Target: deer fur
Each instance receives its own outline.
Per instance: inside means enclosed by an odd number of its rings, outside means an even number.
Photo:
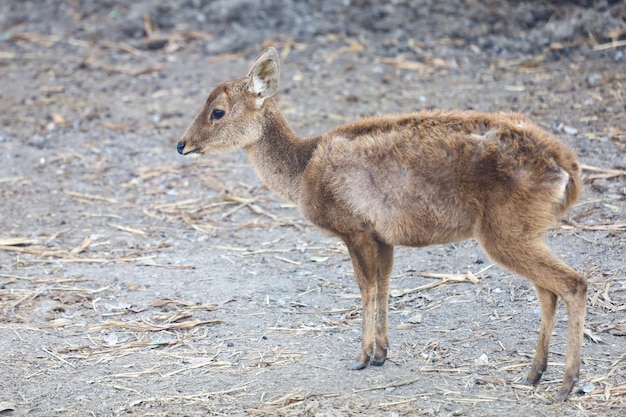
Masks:
[[[278,89],[279,59],[276,49],[268,48],[257,58],[247,77],[224,82],[214,90],[177,145],[180,154],[210,154],[244,148],[266,186],[294,204],[311,223],[343,240],[348,248],[362,299],[362,347],[350,370],[384,364],[389,346],[388,331],[388,297],[394,245],[419,247],[475,238],[494,261],[534,283],[542,313],[536,352],[527,379],[530,384],[537,384],[546,368],[551,334],[553,329],[558,297],[563,300],[567,309],[568,325],[564,380],[556,398],[564,400],[578,381],[588,280],[556,257],[545,244],[545,233],[577,199],[582,189],[575,153],[552,135],[542,130],[528,119],[516,113],[483,113],[471,111],[425,111],[402,115],[365,118],[336,128],[322,135],[305,139],[297,136],[283,116],[273,98]]]

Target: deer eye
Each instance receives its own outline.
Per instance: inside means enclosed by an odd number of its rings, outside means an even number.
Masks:
[[[225,111],[220,109],[214,109],[211,114],[211,120],[217,120],[221,118],[225,115]]]

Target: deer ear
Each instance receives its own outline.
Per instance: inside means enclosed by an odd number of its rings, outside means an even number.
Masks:
[[[247,88],[249,92],[257,96],[256,108],[260,108],[263,104],[264,100],[272,96],[277,92],[278,88],[280,72],[280,64],[277,49],[270,47],[264,50],[257,58],[248,74],[248,81]]]

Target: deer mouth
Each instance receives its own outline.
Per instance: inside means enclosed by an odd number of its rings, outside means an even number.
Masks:
[[[186,144],[185,142],[178,142],[176,148],[179,154],[186,156],[187,155],[195,154],[199,153],[199,149],[197,149],[185,150]]]

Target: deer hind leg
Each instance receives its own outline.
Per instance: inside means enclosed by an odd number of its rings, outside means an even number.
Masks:
[[[538,383],[547,367],[548,355],[550,341],[555,320],[555,316],[558,298],[556,294],[551,291],[537,285],[535,286],[542,313],[539,334],[534,359],[529,373],[527,377],[527,382],[533,385]]]
[[[347,367],[354,370],[366,368],[375,354],[374,350],[376,339],[380,340],[386,353],[387,337],[386,320],[387,316],[386,307],[388,303],[384,302],[385,312],[379,310],[376,314],[376,303],[383,295],[388,293],[388,288],[379,288],[379,243],[370,234],[362,232],[344,239],[348,248],[354,269],[356,280],[360,290],[362,301],[362,344],[360,352],[356,360]],[[376,317],[383,320],[382,324],[376,325]],[[384,326],[382,334],[380,326]],[[386,249],[386,245],[381,248]]]
[[[531,369],[527,379],[532,383],[537,383],[546,367],[549,341],[554,322],[554,314],[556,306],[556,298],[560,297],[566,306],[568,317],[568,329],[564,380],[561,388],[555,398],[560,401],[566,398],[579,378],[580,362],[587,293],[587,279],[558,259],[540,239],[525,242],[520,240],[510,239],[503,240],[491,235],[486,242],[486,236],[482,236],[481,242],[486,251],[494,260],[510,270],[526,277],[535,284],[542,309],[542,318],[537,348]]]
[[[393,246],[378,242],[378,259],[377,282],[378,289],[376,299],[376,307],[375,348],[375,352],[374,357],[371,361],[371,365],[382,366],[386,360],[389,346],[388,327],[388,306],[390,277],[393,265]]]

